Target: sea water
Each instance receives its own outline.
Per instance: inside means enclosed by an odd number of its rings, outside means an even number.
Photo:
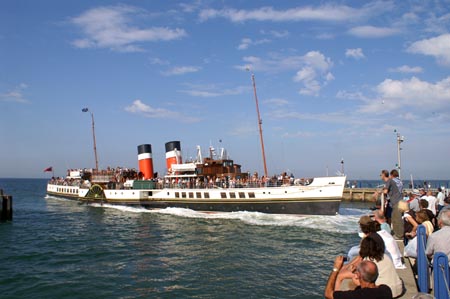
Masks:
[[[13,197],[14,217],[12,222],[0,223],[0,298],[242,298],[322,298],[325,285],[336,255],[347,253],[348,249],[359,241],[357,233],[359,216],[370,212],[370,204],[352,203],[343,203],[337,216],[307,216],[275,215],[251,212],[221,213],[206,214],[190,210],[174,208],[152,211],[138,208],[92,205],[82,205],[75,201],[46,196],[46,179],[0,179],[0,188]]]

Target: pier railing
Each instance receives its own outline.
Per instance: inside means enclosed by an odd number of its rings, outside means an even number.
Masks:
[[[430,293],[430,274],[433,273],[433,288],[435,299],[450,299],[449,268],[449,263],[447,255],[441,252],[436,252],[433,257],[433,262],[432,269],[425,251],[427,243],[426,229],[423,225],[419,225],[417,232],[417,265],[418,283],[419,291],[425,293]]]
[[[4,195],[2,189],[0,189],[0,222],[12,221],[13,219],[13,203],[12,196],[8,195]]]

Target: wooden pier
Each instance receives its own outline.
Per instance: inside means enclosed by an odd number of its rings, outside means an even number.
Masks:
[[[1,188],[0,191],[0,196],[1,200],[0,211],[0,222],[12,221],[13,217],[13,205],[12,196],[6,195],[3,194],[3,190]]]
[[[379,189],[371,188],[345,188],[343,193],[343,197],[342,200],[345,201],[352,201],[371,202],[375,202],[374,193]]]

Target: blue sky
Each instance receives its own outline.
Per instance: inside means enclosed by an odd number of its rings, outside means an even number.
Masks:
[[[165,173],[165,142],[180,140],[184,159],[195,156],[197,144],[201,146],[205,155],[209,146],[225,147],[232,158],[246,171],[263,173],[256,112],[249,69],[255,74],[269,174],[291,171],[298,177],[333,175],[340,170],[343,158],[345,172],[351,179],[377,179],[380,169],[393,169],[397,162],[396,129],[405,138],[401,150],[402,178],[449,179],[450,125],[450,1],[196,1],[188,2],[166,1],[37,1],[7,0],[0,3],[0,177],[49,177],[42,169],[53,165],[56,175],[65,175],[66,168],[95,167],[90,115],[81,111],[85,106],[94,113],[99,164],[102,168],[120,166],[137,167],[137,146],[146,143],[152,144],[155,172]]]

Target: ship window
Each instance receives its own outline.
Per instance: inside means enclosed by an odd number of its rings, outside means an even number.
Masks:
[[[227,198],[226,192],[221,192],[221,198]]]
[[[202,198],[201,193],[202,192],[196,192],[196,198]]]
[[[179,198],[180,197],[179,192],[175,192],[175,198]]]
[[[154,192],[150,191],[148,192],[148,196],[152,196],[153,194],[152,193]]]
[[[186,192],[182,192],[181,194],[182,198],[186,198]]]
[[[248,193],[249,197],[250,198],[255,198],[255,193],[254,192],[250,192]]]
[[[189,198],[194,198],[194,193],[193,192],[189,192]]]
[[[204,198],[210,198],[209,193],[210,192],[205,192],[204,194]]]
[[[236,194],[234,192],[230,192],[230,194],[229,192],[230,198],[236,198]]]
[[[243,192],[239,192],[239,198],[245,198],[245,193]]]

